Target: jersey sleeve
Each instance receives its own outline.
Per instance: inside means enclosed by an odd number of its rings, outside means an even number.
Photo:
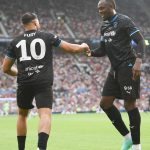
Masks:
[[[106,55],[105,48],[105,42],[102,29],[101,28],[100,34],[101,32],[100,43],[99,47],[91,51],[91,56],[96,57],[102,57]]]
[[[61,40],[58,36],[51,34],[51,44],[55,47],[59,47],[59,46],[61,42]]]
[[[14,49],[15,46],[13,44],[13,40],[8,47],[5,52],[6,57],[10,58],[11,59],[16,59],[16,55]]]
[[[127,32],[129,36],[131,36],[137,32],[141,31],[137,28],[139,27],[136,27],[135,23],[128,17],[127,16],[124,20],[124,23],[123,23]]]

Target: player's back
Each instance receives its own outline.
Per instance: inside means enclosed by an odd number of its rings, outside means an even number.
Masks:
[[[53,75],[52,56],[52,47],[58,44],[59,44],[59,39],[52,34],[38,31],[34,30],[29,30],[31,31],[25,31],[24,34],[21,35],[12,41],[10,50],[12,50],[16,60],[17,60],[18,76],[17,80],[19,84],[35,84],[48,83],[52,84],[53,80]]]

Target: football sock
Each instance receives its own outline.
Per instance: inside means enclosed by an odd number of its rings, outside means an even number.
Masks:
[[[43,132],[42,132],[38,134],[38,148],[41,150],[46,150],[47,146],[47,142],[49,137],[49,135]]]
[[[26,136],[17,136],[18,144],[18,149],[21,150],[25,150],[25,146]]]
[[[131,139],[131,133],[129,133],[123,137],[126,139]]]
[[[129,132],[129,131],[123,121],[120,113],[117,108],[113,105],[113,106],[108,109],[104,109],[102,108],[105,113],[106,113],[108,117],[111,121],[115,127],[119,132],[122,136],[124,136],[128,134]]]
[[[136,144],[138,145],[133,145],[132,148],[132,150],[142,150],[141,145],[142,144]]]
[[[138,108],[136,108],[130,111],[128,111],[129,119],[130,123],[130,127],[131,133],[133,144],[140,144],[140,129],[141,119],[140,114]]]

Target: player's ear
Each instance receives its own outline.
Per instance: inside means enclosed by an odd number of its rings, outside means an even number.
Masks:
[[[34,24],[38,30],[40,27],[39,20],[37,19],[35,19],[34,22]]]
[[[32,22],[36,27],[36,21],[34,20],[32,20]]]
[[[32,22],[35,27],[37,28],[37,25],[36,20],[33,20]]]

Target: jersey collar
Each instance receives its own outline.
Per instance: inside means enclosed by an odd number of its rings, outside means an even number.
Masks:
[[[108,21],[110,22],[114,22],[118,17],[118,14],[115,14],[115,15],[111,17]]]

